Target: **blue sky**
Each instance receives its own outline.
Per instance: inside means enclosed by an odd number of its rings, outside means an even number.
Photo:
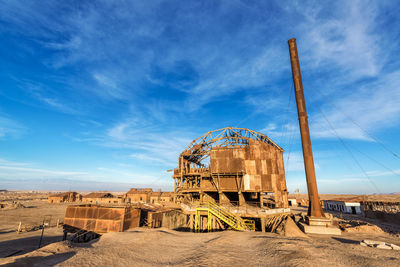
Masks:
[[[131,186],[151,186],[155,188],[173,189],[173,181],[168,170],[176,167],[178,156],[192,140],[209,131],[228,126],[249,128],[266,134],[285,149],[285,163],[289,192],[299,188],[302,193],[306,190],[287,39],[297,38],[316,166],[318,186],[321,193],[387,193],[400,191],[400,161],[374,139],[380,140],[390,151],[400,152],[400,18],[400,5],[395,1],[336,1],[323,5],[318,1],[230,1],[4,1],[0,6],[0,187],[12,189],[59,190],[124,190]]]

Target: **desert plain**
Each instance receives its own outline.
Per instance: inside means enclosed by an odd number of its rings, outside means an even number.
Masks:
[[[62,241],[63,231],[61,226],[57,226],[57,222],[62,222],[68,203],[47,203],[48,193],[9,192],[1,195],[1,202],[6,204],[0,211],[0,264],[4,266],[308,266],[400,266],[400,251],[361,246],[359,241],[366,240],[381,241],[400,246],[400,226],[379,220],[366,218],[361,215],[331,213],[341,226],[343,225],[341,236],[315,235],[310,234],[305,237],[287,237],[278,233],[246,232],[227,231],[204,233],[181,232],[164,228],[151,229],[142,227],[131,229],[125,232],[107,233],[87,243],[74,243],[68,240]],[[369,199],[399,201],[400,195],[368,196]],[[44,229],[41,247],[38,248],[42,231],[40,227],[45,216],[51,217],[48,227]],[[291,210],[295,213],[305,212],[305,207],[298,207]],[[321,199],[344,196],[333,195],[325,196],[321,194]],[[21,232],[17,233],[18,226],[22,228]]]

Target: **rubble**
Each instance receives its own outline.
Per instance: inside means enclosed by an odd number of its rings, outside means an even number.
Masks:
[[[400,246],[399,246],[392,244],[381,241],[368,240],[364,240],[360,242],[361,247],[362,246],[369,247],[373,247],[381,249],[394,250],[400,250]]]

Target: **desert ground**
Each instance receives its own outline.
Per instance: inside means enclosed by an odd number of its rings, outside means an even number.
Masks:
[[[79,244],[68,241],[62,241],[62,229],[55,226],[57,219],[62,219],[68,203],[50,204],[46,203],[46,194],[16,194],[1,197],[1,203],[15,203],[0,210],[0,264],[6,266],[167,266],[280,266],[400,266],[400,251],[360,246],[360,240],[371,240],[382,241],[400,246],[400,226],[367,219],[359,215],[342,214],[338,221],[343,224],[351,225],[339,236],[308,235],[308,237],[287,237],[274,233],[224,231],[220,232],[202,233],[180,232],[163,228],[152,229],[137,228],[121,233],[108,233],[88,243]],[[50,227],[45,228],[42,247],[38,249],[42,229],[34,230],[43,222],[44,215],[51,215]],[[20,221],[23,228],[29,231],[16,232]],[[300,208],[294,212],[305,211]],[[339,213],[333,215],[339,217]]]

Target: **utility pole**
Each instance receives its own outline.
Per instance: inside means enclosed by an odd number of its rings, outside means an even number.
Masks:
[[[308,122],[306,107],[301,76],[299,60],[297,49],[296,40],[293,38],[288,41],[290,54],[291,63],[295,92],[297,107],[299,123],[301,135],[303,155],[309,200],[308,216],[318,218],[325,218],[325,217],[320,204],[316,180],[315,170],[310,136]]]

